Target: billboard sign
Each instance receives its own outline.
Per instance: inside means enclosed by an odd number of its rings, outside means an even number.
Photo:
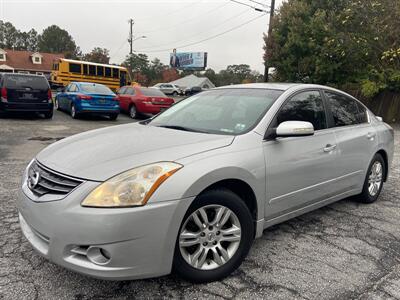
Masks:
[[[203,70],[206,68],[207,64],[207,52],[178,52],[174,49],[173,53],[170,53],[170,65],[171,67],[183,70]]]

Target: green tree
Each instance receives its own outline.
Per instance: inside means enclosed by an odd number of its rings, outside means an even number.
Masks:
[[[384,54],[391,50],[400,48],[399,30],[400,26],[400,2],[395,0],[340,0],[334,1],[316,0],[291,0],[283,3],[272,24],[273,31],[271,36],[265,39],[268,50],[265,54],[265,58],[276,70],[276,78],[281,81],[309,82],[342,86],[353,83],[359,86],[366,81],[373,81],[379,89],[392,86],[388,78],[397,78],[396,72],[389,59]]]
[[[91,52],[84,55],[83,56],[83,60],[91,62],[107,64],[109,64],[110,57],[109,56],[109,50],[105,48],[95,47]]]
[[[52,25],[43,30],[42,34],[39,35],[38,40],[38,47],[40,52],[58,53],[62,53],[68,58],[79,58],[81,55],[80,49],[77,46],[74,40],[70,34],[66,30],[62,29],[56,25]]]
[[[149,63],[148,56],[145,54],[140,54],[142,53],[137,54],[133,53],[134,54],[127,55],[124,62],[121,64],[123,65],[127,68],[133,81],[136,81],[144,85],[148,85],[149,81],[147,76],[149,73]]]
[[[19,36],[19,31],[9,22],[4,22],[0,20],[0,48],[7,49],[12,49],[16,47]]]

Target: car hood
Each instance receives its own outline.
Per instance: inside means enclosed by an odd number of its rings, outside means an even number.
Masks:
[[[64,174],[89,180],[102,181],[132,168],[160,161],[175,161],[181,158],[218,148],[230,145],[235,137],[232,136],[198,133],[137,124],[126,124],[89,131],[66,138],[51,145],[40,152],[36,158],[40,163],[49,168]]]

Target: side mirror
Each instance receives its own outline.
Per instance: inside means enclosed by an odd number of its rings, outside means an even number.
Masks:
[[[383,118],[379,116],[375,116],[378,121],[383,122]]]
[[[276,137],[287,137],[306,136],[313,135],[314,133],[314,129],[313,125],[309,122],[303,121],[287,121],[280,123],[276,129]]]

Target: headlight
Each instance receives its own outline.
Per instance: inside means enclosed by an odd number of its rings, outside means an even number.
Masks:
[[[99,207],[119,207],[140,206],[145,205],[156,189],[169,177],[184,166],[171,162],[161,162],[136,168],[135,168],[120,174],[104,182],[90,193],[82,202],[82,206]]]

